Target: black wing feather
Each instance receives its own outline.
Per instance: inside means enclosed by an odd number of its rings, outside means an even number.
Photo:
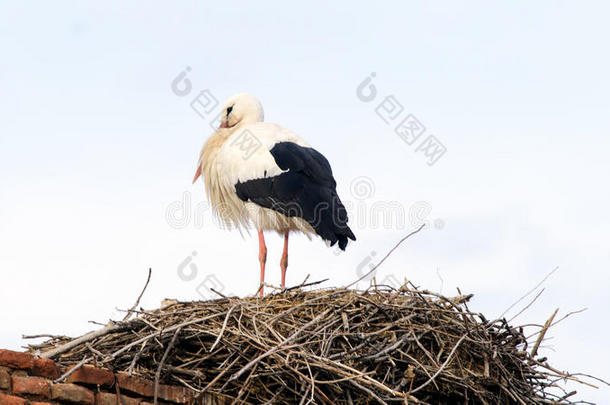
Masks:
[[[324,156],[312,148],[303,147],[291,142],[279,142],[270,151],[277,165],[283,170],[288,170],[277,176],[255,179],[244,182],[238,182],[235,186],[238,197],[244,201],[251,201],[263,207],[271,209],[290,217],[299,217],[305,219],[323,239],[330,241],[331,246],[338,242],[340,248],[344,250],[347,244],[347,239],[357,240],[347,224],[348,220],[347,212],[336,192],[336,185],[329,162]]]

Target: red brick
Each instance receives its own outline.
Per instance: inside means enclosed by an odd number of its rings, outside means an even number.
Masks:
[[[65,384],[53,384],[51,387],[51,398],[55,400],[64,401],[73,403],[94,405],[94,396],[93,392],[83,387],[73,384],[67,383]]]
[[[150,381],[138,377],[132,376],[130,377],[127,373],[123,372],[119,372],[116,376],[117,382],[120,388],[136,394],[149,397],[153,397],[154,393],[154,384]]]
[[[177,403],[186,403],[193,399],[191,392],[184,387],[165,385],[159,385],[158,394],[158,398]]]
[[[35,377],[23,377],[13,376],[12,379],[13,389],[13,393],[21,395],[26,394],[41,396],[45,398],[50,398],[50,389],[49,382],[43,378]]]
[[[66,382],[80,383],[110,386],[114,384],[115,378],[113,373],[107,370],[88,365],[85,365],[73,373],[67,378]]]
[[[18,352],[0,349],[0,366],[5,366],[16,369],[31,369],[33,366],[33,362],[34,358],[31,354],[23,352]]]
[[[25,405],[27,404],[27,400],[14,396],[0,393],[0,405]]]
[[[35,358],[33,361],[33,366],[31,374],[37,376],[48,378],[53,380],[59,378],[61,374],[59,368],[53,360],[49,359]]]
[[[117,395],[103,392],[97,392],[96,395],[96,405],[119,405],[117,402]],[[121,395],[121,405],[140,405],[142,399],[133,398],[123,395]]]
[[[0,389],[4,389],[6,390],[10,389],[10,385],[11,379],[8,369],[2,368],[0,366]]]

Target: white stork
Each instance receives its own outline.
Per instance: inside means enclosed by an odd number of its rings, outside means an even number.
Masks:
[[[263,107],[257,98],[242,92],[232,97],[223,105],[220,128],[206,141],[201,151],[193,183],[203,174],[206,192],[214,212],[229,228],[246,229],[253,224],[259,232],[260,293],[262,297],[267,252],[263,231],[272,230],[284,236],[284,248],[281,260],[281,286],[285,288],[285,279],[288,262],[288,239],[290,231],[299,231],[308,236],[316,234],[333,245],[337,242],[340,249],[345,250],[348,239],[357,240],[348,226],[347,213],[336,192],[336,185],[329,163],[325,157],[292,132],[278,125],[263,122]]]

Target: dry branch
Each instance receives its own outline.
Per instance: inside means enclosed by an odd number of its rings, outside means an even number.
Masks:
[[[147,279],[143,288],[140,294],[137,298],[136,301],[133,305],[127,312],[127,313],[123,319],[123,321],[124,321],[128,320],[136,309],[141,299],[149,284],[151,277],[152,273],[152,269],[150,267],[149,269]]]

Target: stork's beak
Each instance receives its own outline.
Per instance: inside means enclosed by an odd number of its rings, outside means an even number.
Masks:
[[[201,174],[201,164],[199,164],[196,172],[192,182],[194,184],[200,176]]]

